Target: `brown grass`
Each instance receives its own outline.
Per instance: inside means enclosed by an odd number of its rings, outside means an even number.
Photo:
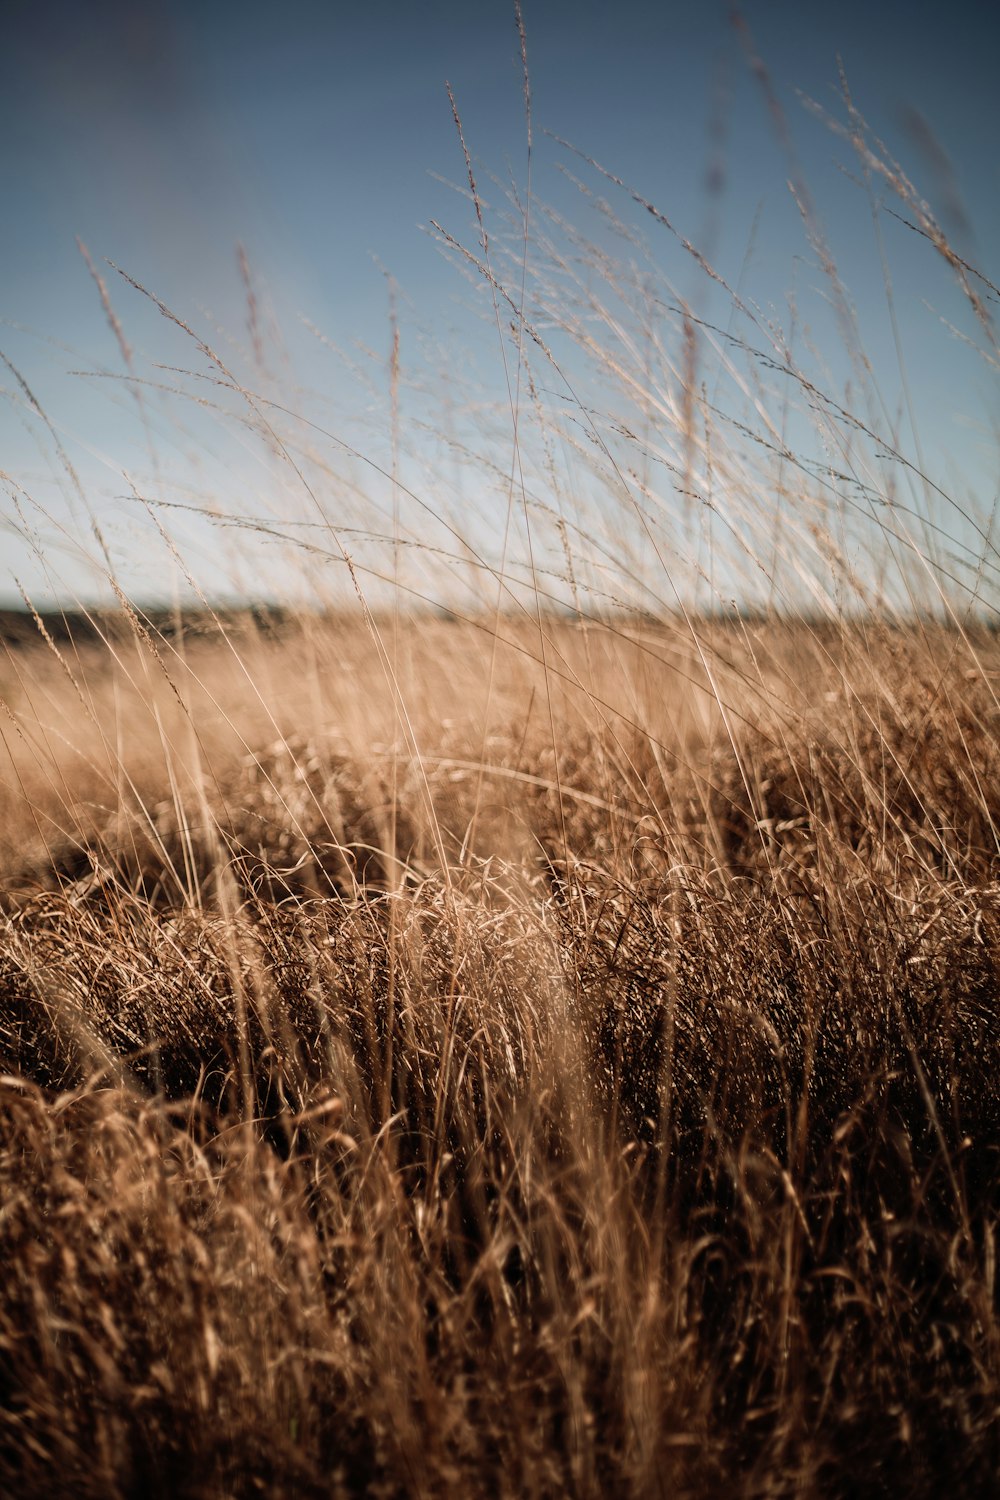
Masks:
[[[369,631],[343,620],[301,619],[268,636],[231,622],[230,639],[146,640],[106,621],[111,646],[19,647],[8,655],[4,837],[0,1349],[0,1473],[13,1492],[39,1494],[921,1494],[989,1491],[998,1462],[995,1242],[1000,1058],[996,641],[943,632],[703,625],[696,651],[680,625],[628,632],[549,621],[549,687],[519,628],[504,625],[488,720],[485,685],[493,641],[470,625],[409,621],[400,655],[405,737]]]
[[[0,678],[0,1490],[23,1496],[769,1496],[993,1495],[1000,1466],[1000,1368],[996,1236],[1000,1197],[1000,669],[993,518],[951,497],[906,450],[805,187],[792,172],[810,249],[846,347],[852,399],[834,394],[825,356],[736,291],[655,205],[587,157],[591,178],[664,236],[666,268],[613,206],[577,184],[600,218],[597,246],[532,196],[528,38],[517,10],[530,152],[525,192],[496,183],[498,210],[485,205],[452,95],[472,208],[471,250],[441,225],[433,233],[486,294],[506,393],[498,418],[470,392],[468,411],[428,419],[392,298],[382,463],[364,459],[343,413],[327,431],[308,392],[287,396],[269,376],[253,275],[242,250],[253,381],[127,274],[110,289],[87,255],[150,449],[150,492],[127,502],[199,614],[144,616],[128,599],[95,511],[93,567],[114,610],[7,630]],[[192,422],[227,421],[264,458],[261,498],[200,508],[153,451],[153,427],[181,397]],[[995,370],[994,286],[955,253],[910,179],[868,130],[845,87],[843,136],[957,286],[966,339]],[[278,613],[215,614],[174,535],[189,523],[214,560],[245,539],[291,589]],[[190,344],[195,371],[144,365],[126,341],[111,294],[147,297]],[[29,385],[4,355],[12,396],[84,507],[82,481]],[[86,549],[14,485],[10,526]],[[703,300],[678,303],[676,266],[702,277]]]

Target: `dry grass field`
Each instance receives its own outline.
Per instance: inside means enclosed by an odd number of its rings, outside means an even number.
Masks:
[[[443,620],[298,616],[267,629],[248,615],[177,631],[118,615],[86,633],[9,647],[2,668],[4,742],[0,1047],[0,1474],[9,1493],[44,1495],[869,1495],[991,1492],[1000,1456],[1000,1361],[995,1234],[1000,1197],[1000,887],[996,879],[1000,814],[1000,646],[987,629],[679,620],[654,627]]]
[[[243,256],[253,353],[219,344],[85,254],[121,357],[115,392],[149,447],[148,483],[114,475],[128,513],[104,532],[54,424],[5,356],[5,392],[50,459],[68,498],[56,514],[5,475],[5,524],[56,583],[82,557],[114,608],[0,620],[0,1493],[25,1497],[937,1497],[995,1495],[1000,1474],[1000,635],[994,514],[925,469],[913,410],[880,388],[836,266],[797,184],[820,321],[847,344],[829,363],[808,329],[780,327],[675,231],[669,218],[588,158],[600,243],[592,244],[530,194],[531,100],[519,9],[529,147],[528,191],[495,188],[488,209],[456,110],[470,248],[433,226],[473,288],[497,377],[490,398],[427,418],[465,379],[409,385],[394,310],[384,387],[370,397],[374,457],[339,410],[320,421],[318,403],[264,357],[251,271]],[[988,374],[1000,358],[992,309],[1000,290],[970,267],[858,113],[845,86],[840,137],[855,148],[874,217],[886,198],[915,252],[945,272],[952,303],[941,302]],[[176,533],[190,522],[214,565],[236,538],[300,567],[283,607],[216,611]],[[204,498],[154,448],[171,421],[193,447],[214,421],[260,456],[259,488]],[[200,607],[145,612],[117,578],[127,524]],[[119,299],[190,352],[141,362],[119,322]],[[628,222],[631,210],[707,287],[690,306]]]

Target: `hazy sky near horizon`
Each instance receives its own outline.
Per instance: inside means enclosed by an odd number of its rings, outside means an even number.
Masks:
[[[67,488],[50,429],[32,408],[21,379],[41,404],[98,515],[123,491],[120,468],[139,466],[131,405],[72,371],[122,368],[113,336],[76,243],[78,236],[103,269],[127,338],[146,361],[180,362],[173,331],[102,262],[115,261],[207,337],[246,343],[246,306],[236,247],[245,247],[263,309],[283,330],[275,347],[295,351],[306,320],[338,348],[386,351],[390,340],[387,271],[398,285],[404,360],[417,358],[407,318],[431,328],[461,322],[466,285],[426,228],[434,218],[475,246],[470,207],[460,192],[465,170],[444,84],[451,83],[485,197],[498,191],[490,175],[524,184],[525,122],[517,31],[508,0],[426,4],[155,0],[144,3],[6,0],[0,64],[0,349],[11,364],[0,368],[0,468],[31,496]],[[808,184],[877,359],[889,346],[884,284],[863,191],[840,170],[851,153],[801,102],[800,92],[842,117],[836,92],[839,57],[859,107],[918,183],[959,252],[996,279],[1000,227],[1000,108],[995,76],[1000,24],[997,8],[968,3],[746,3],[742,10],[752,45],[725,4],[524,0],[534,117],[534,192],[569,215],[579,199],[558,166],[584,170],[545,130],[569,140],[636,187],[765,307],[779,304],[806,250],[786,180],[797,170]],[[910,376],[929,415],[927,440],[940,464],[961,460],[962,420],[975,430],[965,485],[985,485],[999,407],[957,339],[944,337],[928,288],[947,279],[930,251],[901,230],[890,248]],[[47,580],[20,536],[3,532],[0,597],[11,597],[15,573],[41,595],[94,587],[68,552]],[[293,378],[347,400],[352,381],[312,337]],[[782,139],[749,53],[759,56],[790,128],[793,157]],[[71,527],[72,497],[44,502]]]

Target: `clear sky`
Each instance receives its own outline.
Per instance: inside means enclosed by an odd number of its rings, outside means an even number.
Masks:
[[[391,467],[390,279],[400,334],[400,448],[414,455],[406,474],[427,504],[434,493],[430,428],[447,427],[457,451],[478,406],[501,400],[501,355],[484,282],[477,288],[427,227],[435,219],[474,251],[478,240],[445,82],[451,82],[482,195],[497,210],[506,180],[525,188],[526,132],[517,29],[508,0],[431,0],[431,4],[156,0],[102,3],[6,0],[0,66],[0,351],[0,467],[8,477],[0,597],[15,597],[14,574],[40,599],[104,591],[77,551],[89,510],[99,519],[123,582],[141,596],[163,591],[164,554],[150,543],[150,517],[122,498],[130,480],[144,494],[279,516],[280,502],[268,479],[246,500],[267,460],[249,456],[238,425],[150,392],[141,410],[121,383],[91,377],[126,369],[76,238],[103,272],[138,374],[170,383],[158,364],[211,373],[194,345],[103,263],[111,259],[159,297],[249,380],[256,360],[236,246],[244,246],[257,299],[260,378],[383,467]],[[524,0],[534,119],[533,195],[603,245],[602,218],[561,169],[568,168],[645,234],[664,283],[706,317],[718,314],[719,298],[668,234],[544,132],[551,131],[593,156],[655,204],[762,313],[788,326],[790,299],[835,393],[852,377],[816,246],[808,244],[788,180],[805,182],[850,298],[889,413],[901,408],[904,395],[871,213],[851,149],[803,104],[802,93],[843,119],[836,83],[840,56],[858,107],[918,185],[959,253],[1000,281],[1000,94],[996,82],[1000,13],[995,5],[746,0],[741,28],[727,5],[619,0]],[[997,373],[957,335],[990,348],[934,249],[892,220],[883,227],[920,457],[963,502],[989,511],[997,482]],[[255,576],[232,574],[208,528],[177,512],[184,553],[206,589],[256,588]],[[503,525],[503,495],[469,499],[479,529]],[[383,486],[360,463],[337,483]],[[37,534],[48,569],[30,550],[25,528]],[[503,419],[496,419],[497,464],[503,460]]]

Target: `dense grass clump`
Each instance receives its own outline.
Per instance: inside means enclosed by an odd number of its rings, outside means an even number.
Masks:
[[[58,644],[12,648],[6,693],[21,723],[44,694],[46,732],[9,738],[0,977],[0,1474],[12,1493],[98,1495],[926,1494],[990,1492],[1000,1463],[1000,1361],[995,1239],[1000,1200],[1000,887],[997,882],[997,649],[991,637],[912,627],[877,642],[858,626],[670,624],[638,632],[546,622],[548,674],[514,627],[408,622],[408,743],[385,733],[380,696],[355,697],[379,628],[313,619],[239,636],[239,660],[268,691],[266,716],[248,695],[226,700],[233,632],[180,651],[159,635],[160,671],[141,677],[151,641],[79,644],[69,676]]]

